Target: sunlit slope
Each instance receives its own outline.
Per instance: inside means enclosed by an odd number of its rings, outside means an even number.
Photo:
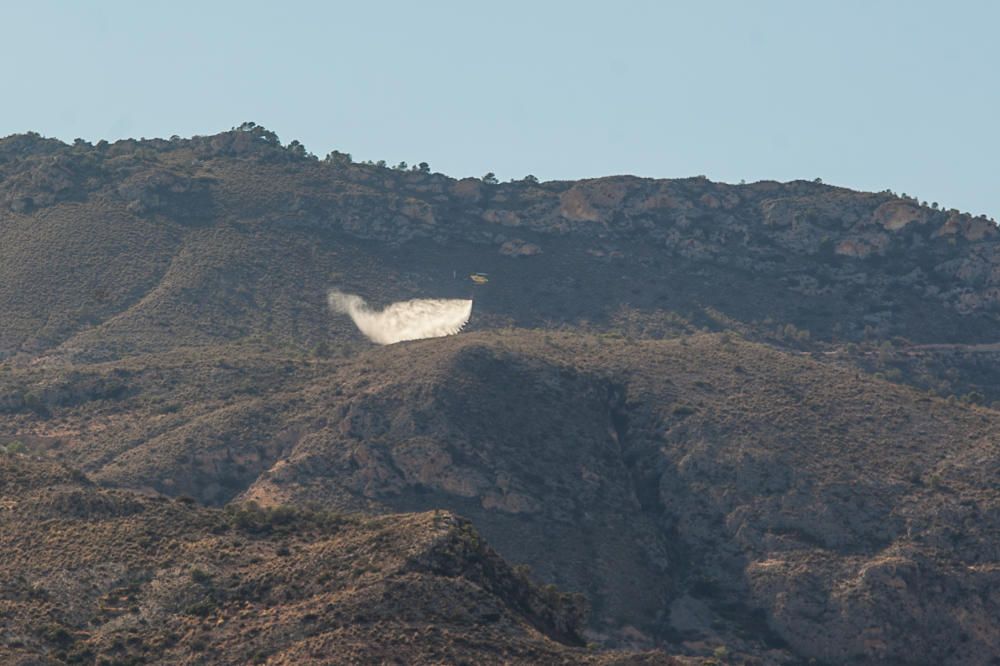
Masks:
[[[96,487],[84,477],[54,464],[0,457],[0,543],[5,637],[0,653],[2,663],[204,663],[241,665],[251,663],[540,663],[677,663],[662,653],[644,655],[603,653],[582,649],[578,630],[585,607],[579,597],[540,587],[495,554],[469,523],[447,512],[366,517],[294,509],[264,510],[250,506],[233,506],[224,511]]]

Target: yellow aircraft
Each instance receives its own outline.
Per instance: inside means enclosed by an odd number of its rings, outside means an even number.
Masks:
[[[470,279],[476,284],[481,285],[488,283],[488,278],[487,274],[483,273],[474,273],[470,275]]]

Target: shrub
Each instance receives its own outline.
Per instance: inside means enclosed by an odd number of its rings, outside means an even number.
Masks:
[[[47,641],[55,644],[64,649],[70,647],[74,642],[74,637],[66,628],[58,624],[52,623],[43,626],[40,632],[41,636]]]
[[[13,455],[23,453],[25,449],[25,447],[23,443],[19,441],[13,441],[4,446],[0,447],[0,452],[4,453],[8,455]]]
[[[207,596],[183,609],[185,614],[200,617],[205,617],[212,613],[216,609],[218,605],[217,601]]]
[[[285,505],[270,507],[262,507],[254,501],[227,505],[224,512],[232,527],[255,533],[288,533],[306,526],[328,529],[334,528],[344,523],[346,519],[343,515],[332,511],[316,511]]]
[[[985,396],[981,393],[977,391],[970,391],[961,397],[961,401],[968,404],[984,404],[985,400]]]
[[[191,578],[194,582],[200,585],[207,586],[211,583],[212,577],[209,573],[199,568],[195,568],[190,571]]]
[[[39,395],[33,392],[29,392],[24,395],[24,403],[27,408],[39,415],[44,416],[48,414],[49,412],[47,407]]]
[[[345,153],[335,150],[333,150],[326,156],[325,161],[330,164],[338,166],[345,166],[352,163],[352,157],[350,153]]]

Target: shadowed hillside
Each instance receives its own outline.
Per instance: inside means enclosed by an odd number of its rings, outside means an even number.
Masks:
[[[467,296],[473,291],[465,276],[473,270],[492,274],[491,284],[477,291],[475,324],[606,326],[624,307],[652,326],[657,312],[669,312],[699,326],[718,327],[720,319],[760,333],[789,323],[824,341],[901,337],[920,342],[994,342],[1000,284],[1000,237],[991,221],[934,209],[886,193],[868,194],[803,181],[732,186],[699,179],[660,181],[625,176],[577,182],[515,182],[499,184],[351,163],[340,153],[320,162],[296,145],[283,147],[272,132],[250,126],[210,137],[68,145],[29,134],[0,140],[0,304],[5,314],[0,353],[98,358],[261,336],[306,349],[331,335],[331,325],[321,302],[332,284],[380,303],[411,296]],[[349,331],[336,321],[334,334]]]

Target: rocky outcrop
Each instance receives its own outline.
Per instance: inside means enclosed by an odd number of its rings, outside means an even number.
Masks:
[[[117,188],[117,193],[126,203],[127,210],[136,214],[142,214],[154,211],[170,210],[172,214],[180,216],[186,213],[193,213],[198,217],[204,217],[207,211],[197,209],[208,204],[208,180],[203,178],[193,178],[165,170],[140,171],[121,182]]]
[[[499,251],[501,255],[513,257],[528,257],[538,255],[542,253],[542,249],[536,244],[527,242],[521,239],[514,239],[504,242],[501,246]]]
[[[904,201],[889,201],[878,207],[872,215],[872,221],[890,231],[898,231],[910,224],[921,224],[927,222],[930,215],[929,209],[924,208],[915,203]]]

